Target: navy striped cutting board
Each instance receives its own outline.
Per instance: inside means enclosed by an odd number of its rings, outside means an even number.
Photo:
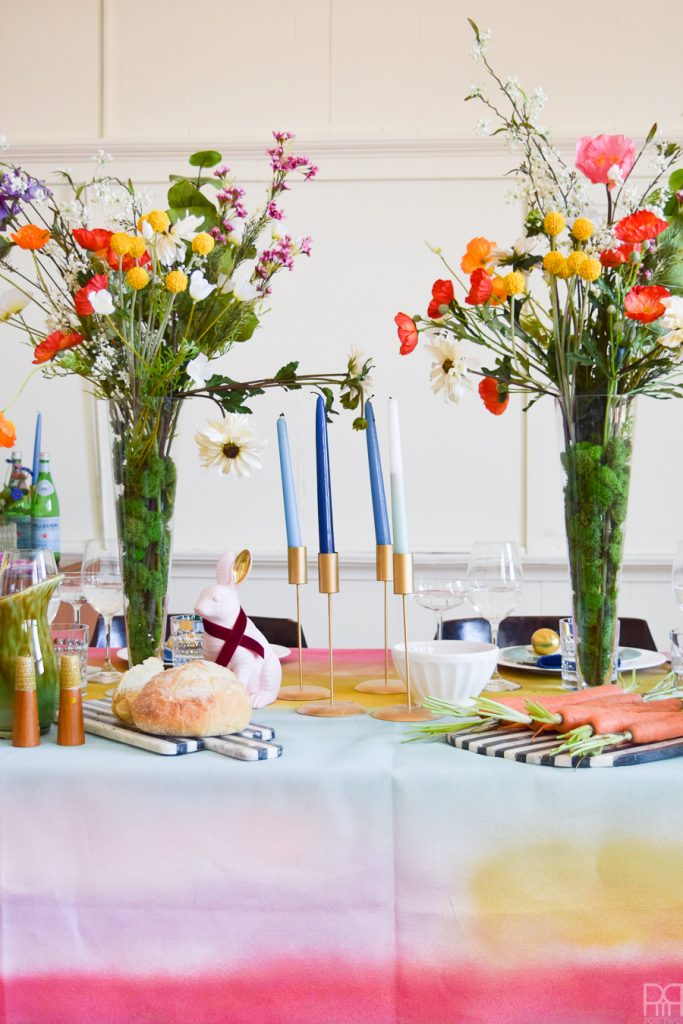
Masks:
[[[210,750],[239,760],[254,761],[269,759],[282,756],[282,745],[272,742],[275,736],[274,729],[252,723],[239,733],[205,738],[163,737],[146,733],[123,723],[112,713],[110,700],[93,699],[83,702],[85,732],[167,756],[186,754],[203,750]]]
[[[674,739],[646,745],[627,745],[609,748],[601,754],[588,757],[572,756],[568,754],[553,755],[549,752],[560,744],[557,735],[542,734],[535,739],[531,730],[518,730],[504,731],[499,728],[485,732],[464,731],[447,734],[447,742],[452,746],[483,755],[499,757],[529,764],[563,768],[593,768],[626,766],[683,756],[683,739]]]

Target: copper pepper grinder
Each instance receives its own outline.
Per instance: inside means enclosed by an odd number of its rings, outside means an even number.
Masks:
[[[22,655],[17,658],[15,670],[15,687],[13,709],[12,745],[16,747],[33,747],[40,744],[40,736],[34,659],[28,655]]]
[[[82,745],[85,741],[83,716],[80,657],[75,654],[62,655],[60,667],[60,697],[57,741],[59,745],[71,746]]]

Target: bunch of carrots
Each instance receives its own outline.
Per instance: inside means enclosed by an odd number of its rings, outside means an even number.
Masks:
[[[485,697],[476,698],[473,706],[457,705],[434,698],[427,698],[424,705],[430,710],[462,719],[458,724],[419,727],[416,732],[426,737],[461,730],[489,729],[496,724],[503,728],[533,728],[540,734],[557,733],[562,740],[552,753],[568,752],[582,756],[598,754],[608,747],[631,743],[645,744],[683,737],[683,695],[671,675],[644,695],[610,684],[564,694],[552,694],[535,702],[516,695],[503,697],[495,701]]]

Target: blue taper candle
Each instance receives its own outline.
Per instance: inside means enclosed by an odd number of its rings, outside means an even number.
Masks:
[[[42,413],[38,411],[36,422],[34,441],[32,472],[32,481],[35,486],[39,473],[39,465],[42,435]]]
[[[316,455],[319,543],[319,551],[323,554],[332,554],[335,550],[330,473],[328,435],[327,428],[325,402],[322,396],[318,396],[316,410]]]
[[[294,480],[286,419],[282,414],[277,420],[277,429],[282,485],[285,518],[288,548],[302,546],[300,523]]]
[[[391,545],[391,540],[381,460],[374,411],[372,404],[369,400],[365,406],[365,417],[367,421],[366,437],[375,532],[377,545]]]

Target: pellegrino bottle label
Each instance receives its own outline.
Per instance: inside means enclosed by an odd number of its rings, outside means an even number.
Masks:
[[[17,547],[20,549],[27,549],[33,547],[32,538],[32,521],[30,516],[11,517],[11,522],[15,524],[17,535]]]
[[[59,517],[34,517],[32,521],[32,542],[31,546],[35,548],[46,548],[51,550],[57,554],[60,550],[60,522]]]
[[[44,497],[55,493],[55,487],[51,480],[43,479],[39,479],[35,489],[37,494]]]

